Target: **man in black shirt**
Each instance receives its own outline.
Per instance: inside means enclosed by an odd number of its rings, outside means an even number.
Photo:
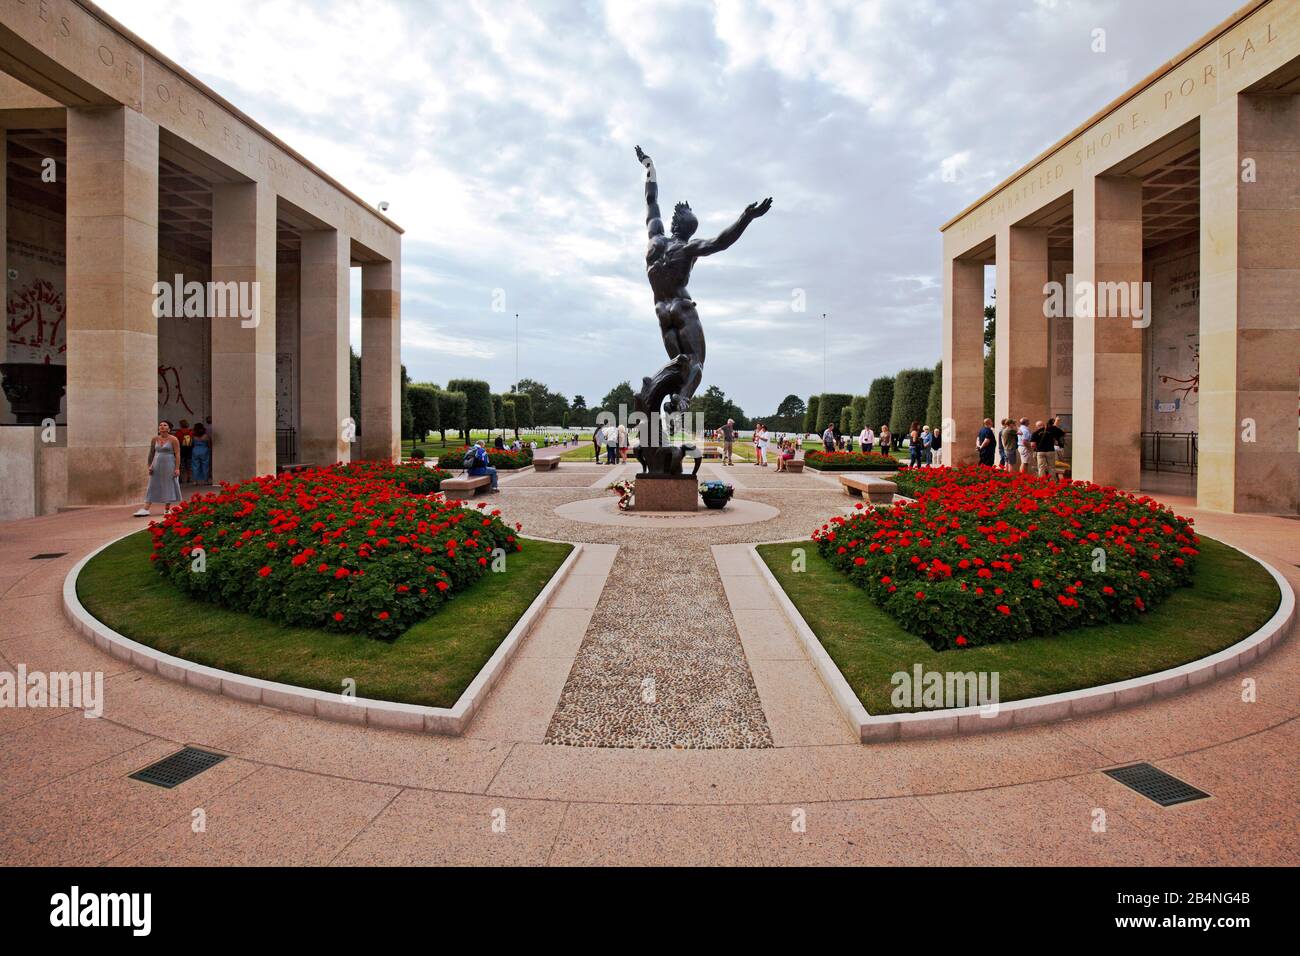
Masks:
[[[1057,453],[1064,443],[1064,433],[1056,424],[1057,419],[1049,419],[1047,423],[1038,421],[1030,440],[1035,453],[1037,472],[1040,477],[1045,476],[1057,477],[1056,463]]]
[[[996,438],[992,428],[992,419],[986,418],[977,436],[977,448],[980,464],[989,467],[993,466],[996,449]]]

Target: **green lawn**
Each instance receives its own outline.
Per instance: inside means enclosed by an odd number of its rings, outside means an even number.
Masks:
[[[391,644],[365,636],[291,627],[189,598],[155,573],[149,563],[150,535],[143,530],[112,545],[89,562],[78,579],[78,597],[92,615],[126,637],[187,660],[244,675],[326,691],[341,692],[345,678],[355,679],[358,697],[450,708],[572,550],[569,544],[523,540],[524,551],[508,556],[506,572],[487,574],[429,618],[411,627]]]
[[[413,448],[419,446],[425,453],[426,458],[434,458],[448,450],[455,452],[465,446],[458,435],[452,432],[447,432],[445,441],[439,440],[439,432],[430,433],[428,440],[419,442],[404,438],[401,443],[401,452],[404,457],[408,456]],[[536,441],[539,449],[545,447],[546,438],[554,440],[558,437],[555,433],[548,435],[538,432],[521,431],[520,438],[524,441]],[[471,441],[484,440],[490,447],[496,436],[503,433],[498,429],[490,433],[484,430],[471,431]],[[515,438],[513,430],[506,430],[505,438],[507,445]],[[581,442],[584,436],[582,430],[577,430]],[[589,445],[590,429],[586,436]]]
[[[905,630],[819,555],[813,542],[760,545],[757,550],[871,715],[899,712],[890,702],[892,674],[921,664],[925,671],[998,671],[1001,702],[1079,689],[1149,674],[1205,657],[1254,633],[1277,609],[1281,594],[1269,573],[1243,554],[1219,542],[1204,538],[1193,587],[1181,589],[1139,621],[1078,629],[1052,636],[940,653]],[[807,571],[793,572],[791,551],[797,547],[805,548]]]

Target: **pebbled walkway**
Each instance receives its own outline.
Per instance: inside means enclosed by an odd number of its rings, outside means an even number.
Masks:
[[[569,676],[545,740],[549,743],[583,746],[677,748],[747,748],[772,746],[772,737],[712,553],[705,544],[692,543],[679,549],[633,543],[620,548]]]

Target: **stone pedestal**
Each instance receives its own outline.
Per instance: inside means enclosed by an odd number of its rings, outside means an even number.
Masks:
[[[700,502],[697,478],[684,476],[669,478],[637,478],[634,483],[634,496],[633,510],[639,512],[695,512],[701,507]]]

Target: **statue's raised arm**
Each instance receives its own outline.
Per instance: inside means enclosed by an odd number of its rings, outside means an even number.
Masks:
[[[637,145],[635,149],[637,157],[646,170],[646,180],[645,191],[647,212],[646,217],[647,230],[650,237],[660,236],[664,234],[664,228],[657,199],[657,179],[654,164],[651,158]]]
[[[772,206],[772,198],[768,197],[761,201],[749,204],[736,222],[711,239],[693,240],[687,245],[691,254],[697,256],[707,256],[727,249],[739,239],[750,222],[766,214]]]

